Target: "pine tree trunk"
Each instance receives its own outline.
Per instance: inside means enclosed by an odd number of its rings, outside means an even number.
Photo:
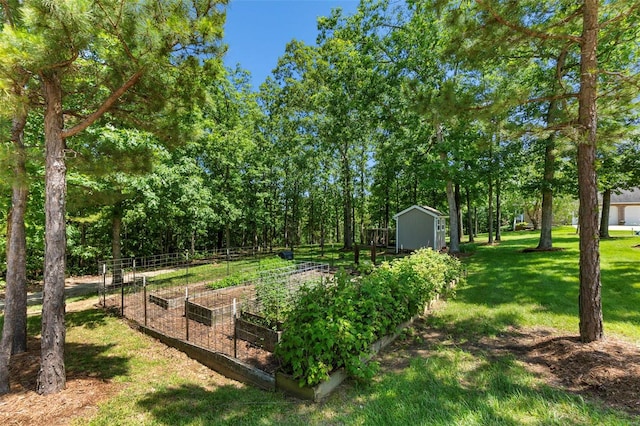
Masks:
[[[596,106],[597,92],[597,48],[598,26],[598,0],[585,0],[583,7],[583,30],[581,48],[581,72],[579,100],[579,122],[582,138],[578,142],[578,153],[577,157],[579,194],[580,275],[579,313],[580,321],[579,325],[581,341],[585,343],[603,339],[599,246],[597,184],[596,172],[597,112]]]
[[[0,394],[9,393],[10,387],[9,366],[11,355],[27,351],[27,301],[26,278],[26,245],[25,216],[28,193],[25,147],[23,141],[23,134],[27,116],[25,112],[17,115],[12,121],[11,139],[15,150],[14,171],[14,180],[12,184],[12,205],[7,224],[7,264],[5,298],[4,320],[2,334],[0,342]]]
[[[553,133],[545,140],[545,150],[542,195],[541,222],[541,229],[539,243],[536,248],[546,250],[552,248],[553,204],[553,195],[556,157],[555,152],[555,133]],[[553,125],[556,121],[558,102],[554,100],[549,102],[546,119],[547,126]],[[564,74],[567,54],[568,54],[566,49],[560,53],[556,62],[557,78],[561,79]],[[559,87],[560,83],[559,81],[554,84],[554,90]]]
[[[462,215],[461,203],[460,184],[456,183],[454,187],[455,196],[456,210],[456,214],[458,225],[458,243],[459,245],[464,234],[463,218]]]
[[[41,343],[41,365],[37,381],[37,393],[44,395],[54,393],[64,389],[66,384],[66,377],[64,361],[65,325],[65,300],[64,296],[65,274],[65,257],[66,245],[65,222],[66,170],[64,155],[64,141],[62,137],[63,120],[62,113],[62,91],[59,77],[55,70],[41,75],[44,91],[44,99],[46,104],[44,125],[45,129],[46,162],[45,177],[45,248]]]
[[[553,211],[553,183],[555,168],[555,150],[554,135],[550,135],[546,140],[545,153],[545,162],[542,192],[541,225],[541,229],[539,243],[537,249],[552,249],[552,233]]]
[[[493,182],[491,176],[489,176],[488,189],[488,210],[487,214],[488,236],[488,244],[493,244],[494,240],[493,239],[493,224],[494,220],[493,213]]]
[[[347,154],[348,147],[344,147],[344,152],[340,153],[342,158],[344,201],[343,211],[344,241],[344,249],[351,249],[353,245],[352,232],[353,232],[352,225],[352,205],[353,203],[351,189],[351,172]]]
[[[460,241],[458,225],[458,211],[456,203],[456,196],[453,183],[450,177],[447,177],[446,186],[446,192],[449,214],[449,234],[450,240],[448,249],[449,253],[460,253],[459,241]],[[443,130],[442,125],[438,123],[436,126],[436,132],[437,143],[442,146],[443,143]],[[443,162],[446,169],[447,167],[447,153],[441,150],[440,158]]]
[[[501,204],[501,181],[499,177],[496,181],[496,224],[495,241],[501,241],[501,219],[502,221],[501,215],[502,211]]]
[[[457,215],[457,210],[455,200],[455,195],[453,187],[453,183],[448,179],[446,185],[447,200],[449,205],[450,239],[449,249],[449,253],[460,253],[459,240],[458,226]]]
[[[473,244],[474,240],[474,236],[473,215],[471,201],[470,192],[467,186],[465,189],[467,208],[468,234],[468,242]]]
[[[611,196],[611,189],[606,189],[602,195],[602,211],[600,217],[600,223],[599,234],[600,238],[610,238],[609,231],[610,204]]]
[[[112,272],[112,283],[115,285],[121,285],[123,281],[122,257],[121,244],[122,211],[121,204],[118,202],[113,208],[112,213],[111,229],[112,233],[112,257],[113,261]]]

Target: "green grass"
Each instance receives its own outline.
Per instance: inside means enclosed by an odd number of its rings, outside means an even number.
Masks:
[[[227,262],[223,260],[218,263],[192,266],[154,276],[147,279],[147,283],[163,287],[167,287],[204,282],[212,282],[223,279],[228,276],[255,272],[263,268],[273,269],[273,259],[280,259],[275,255],[262,258],[252,258]],[[352,268],[354,264],[354,251],[342,251],[338,245],[327,245],[323,253],[318,245],[296,247],[294,251],[294,260],[299,261],[308,261],[328,264],[332,267]],[[377,262],[391,259],[395,256],[392,251],[378,251],[377,256]],[[359,259],[363,262],[370,260],[370,248],[362,246]]]
[[[538,233],[532,231],[506,234],[500,244],[492,246],[479,246],[475,254],[466,260],[469,275],[468,284],[458,289],[456,299],[448,304],[445,314],[438,320],[442,323],[455,324],[457,333],[473,335],[494,335],[509,326],[547,326],[578,333],[579,258],[578,239],[574,229],[567,227],[554,230],[554,246],[562,251],[523,253],[522,249],[536,247],[538,240]],[[613,231],[613,239],[601,240],[602,300],[605,332],[619,336],[636,343],[640,341],[640,249],[632,247],[640,243],[640,237]]]
[[[279,262],[280,259],[275,256],[252,258],[230,261],[222,261],[218,263],[209,263],[201,265],[190,266],[187,268],[180,268],[173,271],[149,277],[146,282],[161,287],[181,286],[187,284],[200,283],[204,282],[209,283],[220,280],[231,275],[238,275],[249,274],[265,269],[271,269],[283,266],[281,263],[287,264],[285,261]]]
[[[522,366],[512,355],[470,349],[464,342],[499,334],[510,326],[549,326],[577,334],[578,255],[577,237],[571,228],[554,229],[554,245],[565,249],[557,252],[521,253],[522,248],[537,246],[537,234],[533,232],[505,233],[499,246],[476,245],[473,256],[465,258],[469,280],[458,288],[457,297],[427,319],[427,327],[444,338],[432,342],[410,331],[404,336],[407,342],[417,342],[418,346],[397,345],[395,352],[383,355],[382,362],[386,366],[371,385],[348,381],[321,404],[308,403],[227,380],[194,362],[189,362],[157,342],[130,329],[125,323],[102,312],[93,310],[68,315],[67,360],[69,376],[89,373],[121,385],[117,394],[101,404],[95,417],[76,420],[77,425],[339,425],[567,425],[625,425],[640,424],[640,418],[604,408],[596,402],[548,386]],[[613,233],[615,238],[601,242],[602,260],[603,304],[606,333],[635,342],[640,342],[640,250],[632,247],[640,242],[640,237]],[[29,317],[30,332],[39,332],[39,316]]]

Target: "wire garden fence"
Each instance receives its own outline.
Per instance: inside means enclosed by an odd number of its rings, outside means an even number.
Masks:
[[[278,364],[272,353],[281,333],[278,326],[298,289],[302,286],[324,285],[329,280],[330,270],[329,265],[315,262],[288,262],[286,267],[271,268],[255,259],[240,268],[247,280],[236,285],[216,289],[216,265],[219,272],[230,266],[221,264],[210,264],[210,279],[198,280],[197,274],[189,273],[186,267],[173,277],[168,265],[180,260],[173,258],[147,260],[143,265],[154,267],[148,269],[140,268],[140,263],[132,261],[128,263],[115,261],[102,263],[103,281],[101,301],[105,308],[117,310],[122,316],[158,333],[234,358],[270,374],[274,374]],[[192,271],[198,268],[190,264]]]

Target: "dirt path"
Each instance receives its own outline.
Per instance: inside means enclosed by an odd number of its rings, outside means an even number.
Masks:
[[[102,275],[86,275],[82,276],[70,277],[65,279],[65,296],[68,298],[73,297],[90,295],[94,294],[97,298],[99,290],[104,283],[104,279]],[[36,305],[42,303],[42,298],[43,282],[29,282],[27,289],[27,305]],[[137,275],[151,277],[175,271],[177,269],[163,269],[140,273]],[[4,310],[5,293],[4,289],[0,289],[0,311]]]

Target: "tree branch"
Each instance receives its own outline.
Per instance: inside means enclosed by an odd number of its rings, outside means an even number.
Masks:
[[[67,138],[73,136],[87,128],[108,111],[113,104],[130,88],[135,85],[144,73],[144,69],[139,69],[136,73],[131,76],[124,84],[110,95],[96,111],[91,114],[84,120],[72,128],[62,132],[62,138]]]
[[[15,27],[15,25],[13,19],[12,13],[7,0],[0,0],[0,4],[2,5],[5,12],[4,14],[7,21],[11,27]]]
[[[562,94],[527,99],[518,103],[522,105],[534,103],[547,102],[569,99],[578,97],[578,93],[566,93]],[[465,108],[466,111],[480,111],[488,109],[493,107],[497,104],[493,103],[486,103],[486,104]]]
[[[638,2],[634,2],[631,7],[624,12],[609,20],[604,22],[598,26],[602,29],[611,24],[613,24],[627,17],[637,9],[640,7],[640,3]]]
[[[516,31],[526,35],[532,37],[544,40],[560,40],[571,41],[579,44],[583,41],[581,37],[566,35],[559,35],[551,34],[534,30],[509,21],[502,16],[485,2],[485,0],[475,0],[478,4],[490,13],[492,17],[502,24]]]

